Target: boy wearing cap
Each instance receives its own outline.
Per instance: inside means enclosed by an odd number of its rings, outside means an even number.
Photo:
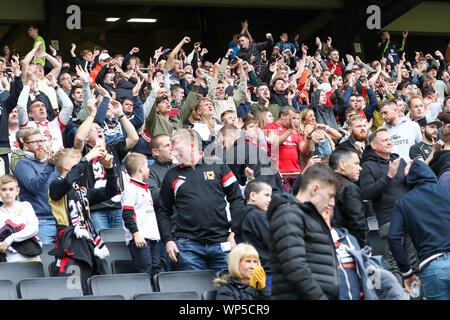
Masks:
[[[431,160],[435,152],[442,149],[443,143],[441,140],[438,140],[438,129],[443,126],[441,121],[427,116],[423,118],[418,121],[422,134],[422,141],[410,147],[409,156],[413,161],[418,159],[424,161],[427,165]]]

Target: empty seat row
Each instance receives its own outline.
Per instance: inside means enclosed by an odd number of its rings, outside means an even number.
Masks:
[[[214,290],[213,281],[215,273],[209,270],[203,271],[183,271],[161,272],[151,279],[144,273],[133,273],[102,275],[95,275],[88,279],[88,286],[93,296],[106,296],[119,295],[127,299],[132,299],[139,294],[148,294],[154,291],[166,293],[183,292],[187,299],[199,299],[206,291]],[[84,296],[81,287],[76,277],[44,277],[43,266],[41,262],[15,262],[11,263],[0,263],[0,299],[55,299]],[[152,299],[158,298],[165,299],[160,295],[152,295]],[[116,261],[112,268],[119,268],[120,264]],[[152,287],[152,279],[155,291]],[[171,294],[167,294],[167,300]],[[145,297],[137,297],[141,300]]]

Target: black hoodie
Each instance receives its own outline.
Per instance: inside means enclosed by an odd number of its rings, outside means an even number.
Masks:
[[[437,178],[427,165],[423,161],[415,160],[411,167],[407,179],[407,183],[410,190],[408,193],[395,202],[389,233],[389,243],[394,257],[401,272],[406,276],[411,272],[410,266],[403,250],[402,241],[402,237],[405,232],[409,234],[419,257],[419,266],[420,270],[424,269],[429,261],[427,259],[437,254],[450,252],[450,217],[449,213],[450,203],[450,186],[445,186],[437,184]]]
[[[442,173],[448,170],[450,170],[450,150],[440,150],[436,152],[435,153],[432,160],[430,161],[429,165],[439,180],[439,178]]]
[[[367,200],[372,200],[373,206],[379,225],[381,226],[389,222],[391,217],[394,202],[408,191],[406,185],[404,170],[407,164],[403,159],[400,160],[400,164],[396,176],[392,179],[387,176],[390,161],[397,159],[400,155],[392,153],[389,159],[385,159],[378,155],[372,150],[370,150],[367,155],[367,159],[362,165],[362,169],[360,177],[361,198]]]
[[[330,231],[323,218],[311,202],[302,203],[290,194],[284,193],[275,193],[272,198],[267,214],[271,236],[271,240],[269,244],[272,278],[272,298],[284,300],[320,300],[337,299],[339,295],[339,279],[336,254]]]

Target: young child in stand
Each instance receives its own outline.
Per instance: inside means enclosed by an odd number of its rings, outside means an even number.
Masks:
[[[15,200],[20,191],[16,177],[10,174],[7,174],[0,177],[0,196],[3,204],[0,208],[0,250],[2,258],[0,261],[12,262],[21,261],[40,261],[39,254],[36,250],[40,251],[41,245],[37,237],[39,224],[33,208],[30,203],[25,201],[22,202]],[[31,255],[25,255],[26,252],[17,247],[18,243],[30,239],[34,241],[32,248],[35,254]]]
[[[123,216],[124,226],[126,233],[126,242],[131,254],[134,266],[136,272],[145,273],[152,277],[159,271],[160,256],[157,245],[160,238],[153,202],[147,183],[149,172],[147,159],[145,155],[138,153],[130,153],[125,160],[125,167],[131,180],[126,185],[122,195]]]
[[[56,221],[58,233],[56,239],[55,248],[48,253],[56,257],[56,266],[58,270],[58,276],[71,276],[69,266],[74,265],[79,268],[82,288],[84,293],[88,293],[87,280],[91,275],[106,273],[104,260],[110,253],[101,238],[94,228],[90,219],[90,206],[111,198],[119,192],[116,176],[113,169],[113,156],[107,153],[105,147],[99,144],[93,148],[82,158],[80,150],[69,148],[59,150],[54,156],[55,165],[61,175],[49,185],[49,203]],[[101,162],[105,169],[106,186],[101,188],[89,188],[81,187],[77,182],[84,173],[88,163],[97,158]]]
[[[269,276],[271,272],[270,267],[268,243],[270,242],[270,234],[269,225],[266,216],[266,212],[270,204],[272,193],[272,187],[264,181],[254,180],[247,184],[244,192],[246,204],[239,233],[237,236],[239,242],[244,242],[250,244],[255,247],[259,254],[261,261],[261,263]]]

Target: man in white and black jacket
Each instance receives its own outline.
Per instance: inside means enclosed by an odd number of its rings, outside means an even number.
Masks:
[[[17,58],[13,56],[11,69],[14,76],[14,79],[12,83],[9,91],[9,95],[2,94],[0,98],[0,162],[4,162],[0,166],[0,172],[2,175],[9,172],[9,161],[8,154],[10,150],[9,134],[8,129],[8,121],[9,115],[14,108],[16,107],[18,98],[23,88],[23,83],[21,79],[21,72],[19,62]]]
[[[238,183],[233,173],[226,164],[216,164],[211,160],[204,158],[201,149],[201,139],[193,130],[180,129],[172,137],[173,152],[180,165],[168,170],[165,176],[160,190],[157,220],[162,240],[165,245],[168,256],[182,270],[209,270],[219,271],[227,268],[226,258],[231,248],[233,233],[229,232],[231,222],[227,215],[226,209],[227,201],[230,205],[231,219],[235,219],[243,211],[244,201]],[[171,215],[176,214],[176,232],[172,233]]]
[[[322,164],[316,164],[305,171],[302,177],[300,188],[296,197],[286,193],[273,194],[267,214],[271,236],[271,241],[269,246],[272,276],[272,299],[279,300],[318,300],[339,299],[339,286],[338,263],[334,245],[329,228],[322,216],[322,212],[332,210],[335,202],[335,193],[341,189],[341,178],[327,166]]]

